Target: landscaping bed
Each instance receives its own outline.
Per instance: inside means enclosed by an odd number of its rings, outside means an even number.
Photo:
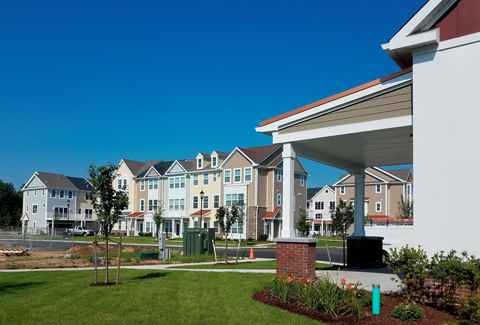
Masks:
[[[285,303],[279,298],[273,297],[266,288],[253,295],[253,299],[264,304],[286,310],[290,312],[308,317],[315,320],[329,324],[347,325],[360,324],[382,325],[387,324],[408,324],[399,319],[393,318],[390,315],[393,309],[404,302],[401,298],[388,295],[382,295],[383,304],[379,315],[371,315],[372,307],[362,307],[362,313],[370,315],[358,319],[351,315],[334,317],[321,312],[311,310],[302,306],[298,303]],[[439,325],[453,323],[455,322],[455,317],[432,306],[424,305],[420,305],[424,313],[424,317],[422,321],[414,322],[414,324],[432,324]]]

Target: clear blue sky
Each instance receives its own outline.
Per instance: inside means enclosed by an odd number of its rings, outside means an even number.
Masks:
[[[154,1],[28,1],[0,0],[0,129],[2,133],[0,144],[0,180],[13,183],[17,189],[37,171],[60,173],[70,176],[86,177],[89,164],[117,163],[123,158],[138,160],[194,158],[198,152],[230,151],[236,148],[271,144],[271,138],[254,131],[259,122],[399,70],[397,66],[380,47],[424,4],[425,0],[385,1],[380,0],[344,1],[299,0],[295,1],[158,0]],[[306,161],[310,174],[309,187],[334,183],[343,171]]]

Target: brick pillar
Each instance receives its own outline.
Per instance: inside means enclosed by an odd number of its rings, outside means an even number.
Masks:
[[[316,261],[316,243],[319,239],[311,238],[281,238],[283,237],[275,239],[277,246],[276,254],[277,264],[276,271],[277,277],[286,276],[293,276],[302,277],[315,275]]]

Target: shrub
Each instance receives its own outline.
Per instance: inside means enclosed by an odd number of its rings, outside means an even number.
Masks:
[[[422,302],[426,299],[424,298],[429,295],[429,291],[425,287],[425,281],[427,277],[427,269],[429,265],[427,256],[425,251],[419,247],[418,250],[414,248],[409,248],[407,244],[398,251],[396,248],[391,250],[390,254],[386,261],[387,267],[392,270],[402,279],[402,283],[398,286],[402,289],[402,294],[410,303],[415,301]]]
[[[460,307],[459,308],[458,313],[461,318],[466,319],[472,322],[479,323],[480,321],[480,294],[476,294],[478,295],[473,296],[468,299],[463,298],[459,300]]]
[[[246,240],[249,241],[253,241],[253,239],[254,238],[250,237]]]
[[[261,241],[265,241],[268,240],[268,234],[260,234],[259,236],[259,240]]]
[[[391,312],[391,316],[395,318],[399,318],[403,321],[407,322],[418,321],[422,320],[423,316],[423,311],[418,305],[414,304],[403,304],[398,306]]]
[[[221,241],[222,239],[223,238],[217,237],[215,237],[215,241]]]
[[[144,236],[144,233],[143,232],[139,232],[138,235],[140,236]]]

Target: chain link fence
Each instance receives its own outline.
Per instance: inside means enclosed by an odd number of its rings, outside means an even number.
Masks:
[[[67,250],[74,246],[74,242],[73,229],[63,228],[43,228],[35,227],[37,228],[30,227],[26,228],[16,227],[4,227],[0,229],[0,246],[6,247],[4,246],[29,249],[58,249]]]

